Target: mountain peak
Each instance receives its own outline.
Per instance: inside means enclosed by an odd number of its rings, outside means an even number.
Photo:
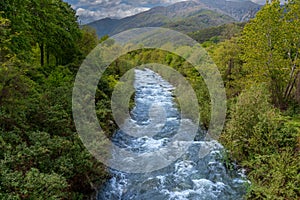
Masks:
[[[256,13],[261,7],[261,6],[252,2],[247,0],[239,1],[215,0],[192,0],[188,1],[183,1],[165,7],[161,6],[155,7],[147,11],[128,17],[121,19],[115,19],[107,18],[96,21],[87,25],[94,27],[100,37],[106,34],[113,35],[132,28],[147,27],[166,27],[184,32],[194,31],[200,29],[236,21],[246,21],[254,17]]]

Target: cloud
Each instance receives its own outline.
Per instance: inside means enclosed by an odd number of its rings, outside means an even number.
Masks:
[[[115,7],[109,8],[101,8],[97,10],[91,10],[82,8],[78,8],[76,11],[78,16],[79,16],[81,21],[83,24],[86,23],[94,21],[100,19],[108,17],[113,18],[123,18],[129,16],[148,10],[150,8],[138,7],[140,8],[135,7],[131,7],[127,5],[120,5]]]
[[[104,18],[108,17],[113,18],[123,18],[129,16],[148,10],[153,7],[158,6],[165,6],[169,5],[186,0],[76,0],[78,1],[72,0],[66,0],[73,5],[72,6],[76,11],[82,23],[86,23]]]
[[[79,6],[86,6],[91,7],[96,6],[100,6],[104,8],[105,7],[112,7],[122,4],[122,1],[120,0],[79,0],[77,4]]]
[[[69,2],[76,11],[82,23],[86,23],[104,18],[108,17],[113,18],[121,18],[129,16],[148,10],[153,7],[158,6],[165,6],[184,1],[187,0],[64,0]],[[260,4],[264,4],[266,0],[251,0],[254,2]],[[231,1],[246,1],[244,0],[228,0]]]
[[[144,6],[151,5],[157,5],[155,6],[162,5],[169,5],[180,2],[185,1],[187,0],[130,0],[126,1],[128,3],[126,4],[134,5],[138,5],[136,4]]]
[[[251,0],[252,2],[262,5],[266,3],[266,0]]]

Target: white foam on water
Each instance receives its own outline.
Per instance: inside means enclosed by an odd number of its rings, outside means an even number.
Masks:
[[[176,113],[178,111],[174,103],[174,98],[172,92],[175,88],[157,74],[149,69],[143,70],[135,70],[135,79],[134,86],[136,90],[136,94],[135,101],[136,105],[132,112],[136,115],[136,119],[126,119],[124,125],[124,133],[131,131],[136,135],[128,141],[118,141],[122,145],[124,149],[130,151],[134,149],[142,156],[148,156],[155,152],[161,153],[168,152],[168,148],[172,148],[180,151],[187,151],[184,155],[163,169],[149,173],[141,174],[132,174],[124,173],[112,170],[113,177],[108,184],[106,190],[102,191],[102,195],[97,199],[104,200],[192,200],[213,200],[221,198],[224,199],[242,199],[241,195],[237,194],[242,187],[247,182],[244,170],[240,170],[233,178],[229,176],[223,163],[218,159],[223,156],[221,153],[224,148],[221,144],[214,140],[208,141],[191,141],[188,137],[192,123],[189,119],[180,119],[176,116],[168,116],[169,112]],[[175,141],[165,135],[161,131],[163,127],[166,131],[173,131],[173,125],[179,124],[179,119],[181,124],[184,124],[174,137]],[[135,159],[128,157],[123,159],[130,163],[136,163]],[[151,157],[151,162],[159,164],[163,161]],[[167,154],[170,158],[175,157],[176,152],[172,152]],[[186,149],[188,146],[197,146],[197,150]],[[156,134],[160,136],[158,140],[155,136]],[[166,127],[164,127],[166,123],[171,124]],[[139,121],[142,115],[143,120]],[[186,134],[178,134],[178,132],[184,133]],[[234,195],[230,197],[230,192]],[[158,116],[162,118],[155,119]],[[226,193],[227,197],[223,197]]]

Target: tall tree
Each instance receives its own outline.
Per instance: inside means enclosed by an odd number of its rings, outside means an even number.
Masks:
[[[65,64],[73,60],[72,56],[77,55],[73,52],[76,51],[76,42],[80,36],[80,32],[75,11],[71,7],[69,4],[60,0],[23,0],[25,1],[17,0],[2,0],[0,6],[4,12],[4,17],[12,21],[12,31],[20,33],[13,40],[13,50],[18,54],[22,51],[28,53],[31,48],[38,44],[40,51],[40,64],[43,66],[45,62],[45,54],[49,63],[50,54],[55,55],[58,64]]]
[[[299,54],[300,48],[300,1],[298,0],[289,0],[285,7],[286,9],[286,14],[284,19],[285,25],[284,29],[287,31],[285,32],[286,36],[285,47],[288,57],[287,56],[288,61],[288,65],[290,72],[289,76],[287,80],[287,86],[286,86],[284,95],[285,99],[287,99],[291,97],[294,88],[296,88],[295,97],[297,101],[299,99],[298,95],[300,88],[300,56]]]
[[[239,38],[235,37],[234,37],[229,40],[226,40],[216,45],[216,46],[212,51],[211,55],[214,61],[223,75],[223,79],[227,90],[227,94],[229,98],[235,96],[240,93],[242,88],[241,79],[244,73],[242,67],[242,62],[240,57],[241,49],[238,43]]]
[[[266,82],[271,92],[273,102],[277,107],[285,108],[286,104],[291,98],[291,94],[294,90],[295,82],[299,68],[299,44],[300,39],[299,2],[298,0],[290,1],[283,7],[280,4],[280,0],[275,0],[266,4],[253,20],[245,26],[242,37],[243,60],[245,60],[244,69],[249,73],[245,81]]]

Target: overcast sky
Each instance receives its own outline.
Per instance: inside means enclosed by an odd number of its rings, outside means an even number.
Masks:
[[[121,18],[129,16],[148,10],[153,7],[158,6],[164,6],[183,1],[187,0],[64,0],[69,3],[70,3],[75,10],[76,10],[77,14],[80,18],[81,23],[85,23],[89,22],[108,17],[113,18]],[[262,4],[265,3],[265,0],[251,0],[254,2]]]

